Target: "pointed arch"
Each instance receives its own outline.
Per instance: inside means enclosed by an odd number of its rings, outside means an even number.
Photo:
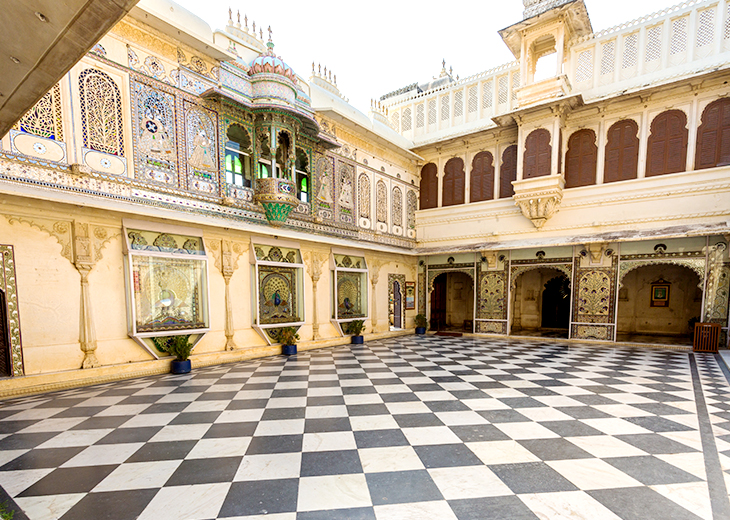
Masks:
[[[420,193],[420,210],[435,208],[438,206],[438,169],[435,163],[427,163],[421,170]]]
[[[482,151],[475,155],[472,162],[472,168],[470,178],[470,202],[476,202],[494,199],[494,163],[493,155],[487,151]]]
[[[443,187],[443,197],[442,206],[447,206],[463,204],[465,197],[465,176],[464,163],[461,158],[454,157],[448,160],[444,168]]]
[[[710,103],[703,111],[697,137],[697,148],[695,160],[695,169],[703,169],[730,165],[730,98],[723,98]]]
[[[668,110],[655,117],[651,124],[651,133],[648,140],[647,164],[646,177],[682,172],[686,170],[686,164],[688,137],[687,116],[682,110]]]
[[[120,91],[114,80],[108,74],[96,69],[90,68],[81,72],[79,76],[79,93],[83,142],[84,147],[102,152],[120,156],[124,156],[124,146],[121,99]]]
[[[517,163],[517,145],[511,145],[505,149],[502,155],[502,162],[500,170],[500,185],[499,198],[511,198],[514,194],[514,188],[511,182],[516,181]]]
[[[596,135],[594,131],[589,129],[582,129],[572,134],[568,141],[568,149],[566,153],[565,184],[565,188],[569,188],[592,185],[596,183],[597,148],[596,143]]]
[[[607,141],[605,153],[604,172],[604,183],[635,179],[637,175],[639,147],[638,124],[632,118],[615,122],[607,131]]]
[[[550,132],[545,129],[541,128],[533,131],[529,134],[525,142],[525,150],[523,158],[523,179],[528,179],[543,176],[550,175],[551,167],[551,139]]]

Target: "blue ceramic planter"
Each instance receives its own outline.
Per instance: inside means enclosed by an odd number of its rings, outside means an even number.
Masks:
[[[176,374],[185,374],[191,372],[191,362],[189,359],[184,361],[173,360],[171,363],[171,373]]]
[[[282,345],[282,354],[288,356],[297,354],[297,346],[296,344],[294,345]]]
[[[426,332],[426,328],[424,327],[416,327],[415,329],[415,333],[418,335],[424,335]]]
[[[351,339],[351,344],[363,344],[364,342],[364,337],[361,335],[357,336],[352,336]]]

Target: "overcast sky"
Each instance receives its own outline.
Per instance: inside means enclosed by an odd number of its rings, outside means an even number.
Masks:
[[[286,0],[235,3],[230,0],[174,0],[202,18],[214,29],[223,29],[227,21],[229,5],[233,10],[235,22],[236,10],[248,15],[249,23],[256,20],[257,28],[272,26],[276,52],[302,77],[309,78],[313,60],[337,75],[337,85],[353,106],[366,113],[369,109],[370,100],[414,82],[423,83],[440,73],[442,58],[462,78],[514,60],[513,56],[496,32],[521,20],[524,7],[521,0],[448,0],[444,2],[425,2],[394,0],[373,0],[358,3],[329,0],[319,0],[307,2]],[[672,0],[585,0],[594,31],[599,31],[678,3]]]

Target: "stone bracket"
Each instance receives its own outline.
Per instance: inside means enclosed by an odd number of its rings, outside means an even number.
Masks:
[[[513,181],[515,203],[520,209],[525,217],[531,220],[537,229],[541,229],[544,225],[559,209],[562,198],[565,181],[563,175],[550,175],[525,180]]]

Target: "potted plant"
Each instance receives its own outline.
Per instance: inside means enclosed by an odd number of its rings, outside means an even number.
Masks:
[[[415,323],[416,327],[415,331],[417,335],[422,335],[426,333],[427,323],[428,323],[425,315],[421,314],[417,314],[415,317]]]
[[[276,337],[282,346],[282,354],[288,356],[297,354],[297,347],[296,342],[299,338],[296,327],[282,327],[278,332]]]
[[[345,333],[352,335],[351,342],[353,344],[364,344],[364,339],[362,335],[362,331],[364,330],[364,320],[355,320],[346,324],[345,329]]]
[[[190,335],[175,335],[177,336],[159,337],[153,337],[152,341],[158,349],[176,357],[171,363],[171,373],[176,374],[185,374],[191,372],[191,362],[189,358],[191,352],[194,345],[189,341]]]

